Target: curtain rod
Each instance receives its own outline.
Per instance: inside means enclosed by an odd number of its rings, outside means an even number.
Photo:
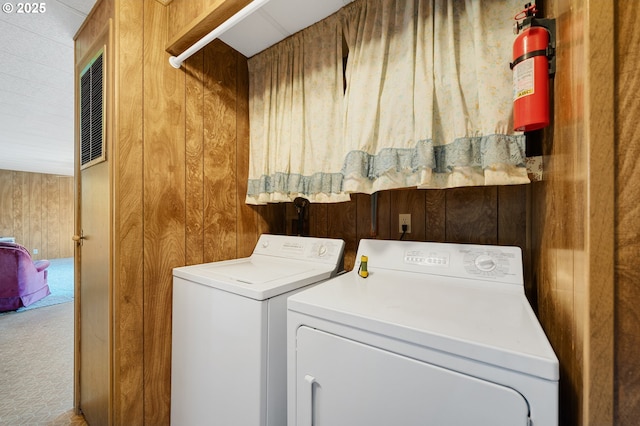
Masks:
[[[169,62],[174,68],[179,69],[184,61],[215,39],[234,26],[268,2],[270,0],[254,0],[236,13],[198,41],[178,56],[172,56],[169,58]]]

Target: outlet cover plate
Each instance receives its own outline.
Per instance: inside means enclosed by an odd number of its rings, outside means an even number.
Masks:
[[[407,225],[407,229],[406,233],[411,233],[411,214],[399,214],[399,223],[398,227],[399,229],[399,233],[403,233],[402,227],[403,223]]]

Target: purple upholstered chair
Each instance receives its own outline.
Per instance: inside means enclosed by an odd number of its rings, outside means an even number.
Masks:
[[[23,246],[14,243],[0,242],[0,312],[15,310],[23,306],[27,306],[50,294],[47,282],[47,268],[50,263],[47,259],[33,262],[29,253]]]

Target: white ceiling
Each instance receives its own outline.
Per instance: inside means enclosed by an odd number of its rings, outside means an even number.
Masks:
[[[247,57],[251,57],[255,54],[295,33],[327,17],[354,0],[269,0],[265,5],[223,34],[220,39]]]
[[[74,62],[73,37],[94,4],[96,0],[50,0],[40,3],[45,5],[44,13],[17,13],[17,1],[9,0],[3,3],[3,10],[0,14],[0,83],[0,169],[67,175],[73,175],[74,117]],[[14,7],[10,14],[6,9],[8,4]]]
[[[15,8],[19,1],[5,0],[3,10],[0,14],[0,78],[0,169],[66,175],[73,175],[74,147],[74,68],[73,37],[97,0],[50,0],[41,3],[46,7],[45,13],[35,14],[17,13]],[[248,57],[333,13],[353,0],[272,0],[220,37],[225,42]],[[10,14],[4,9],[9,3],[14,9]]]

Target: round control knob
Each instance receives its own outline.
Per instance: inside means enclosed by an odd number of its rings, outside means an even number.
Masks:
[[[327,254],[327,247],[324,245],[320,245],[318,249],[318,255],[321,257]]]
[[[496,262],[491,256],[484,254],[477,256],[474,262],[476,267],[480,270],[485,272],[489,272],[494,270],[497,266]]]
[[[269,240],[264,240],[262,243],[262,247],[266,249],[267,247],[268,249],[269,244]]]

